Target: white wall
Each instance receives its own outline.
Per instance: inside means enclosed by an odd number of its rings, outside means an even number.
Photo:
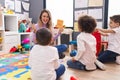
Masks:
[[[109,0],[108,9],[108,23],[109,21],[109,17],[117,14],[120,14],[120,0]]]
[[[46,0],[46,9],[50,10],[52,17],[53,24],[56,25],[57,21],[57,19],[61,19],[64,20],[64,25],[67,27],[73,27],[73,0]]]

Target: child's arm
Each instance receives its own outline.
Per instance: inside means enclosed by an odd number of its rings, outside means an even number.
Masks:
[[[100,31],[98,32],[103,36],[108,36],[108,33],[104,33]]]
[[[80,39],[79,38],[81,37],[77,37],[77,54],[74,58],[75,60],[79,60],[81,58],[83,54],[86,49],[85,50],[85,45],[84,41],[83,41]]]
[[[105,33],[115,33],[115,31],[111,29],[103,29],[97,28],[98,31]]]

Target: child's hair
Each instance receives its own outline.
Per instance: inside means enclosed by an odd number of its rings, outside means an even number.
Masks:
[[[78,22],[78,27],[82,32],[91,33],[93,32],[97,24],[96,25],[96,21],[93,17],[86,15],[79,17]]]
[[[42,26],[43,22],[42,21],[42,17],[43,13],[47,13],[49,18],[49,20],[47,24],[46,23],[47,28],[51,29],[52,23],[51,14],[49,10],[43,9],[40,14],[39,19],[39,25]]]
[[[110,21],[111,20],[116,23],[119,23],[120,25],[120,15],[114,15],[110,17]]]
[[[38,44],[42,45],[46,45],[50,44],[52,38],[52,34],[50,30],[46,28],[43,28],[39,29],[36,33],[36,39]]]

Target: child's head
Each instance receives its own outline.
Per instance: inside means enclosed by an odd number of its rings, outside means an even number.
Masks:
[[[81,32],[92,33],[96,27],[97,23],[96,25],[96,21],[93,17],[86,15],[79,17],[78,22],[78,28]]]
[[[52,34],[50,30],[46,28],[43,28],[39,29],[36,33],[36,39],[38,44],[45,46],[45,45],[49,45],[51,41],[52,37]]]
[[[110,28],[115,28],[120,26],[120,15],[114,15],[110,17],[110,23],[109,24]]]
[[[39,18],[39,24],[42,26],[44,23],[49,29],[51,27],[52,23],[51,19],[51,15],[50,11],[44,9],[44,10],[41,11]]]

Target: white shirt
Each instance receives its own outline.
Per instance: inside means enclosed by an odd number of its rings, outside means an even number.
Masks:
[[[108,50],[115,52],[119,54],[120,54],[120,27],[112,29],[116,32],[114,33],[110,33],[108,37]]]
[[[96,65],[94,64],[96,60],[96,41],[95,37],[91,34],[83,32],[81,32],[77,37],[77,49],[78,53],[77,54],[75,57],[75,59],[79,61],[85,65],[87,70],[92,70],[96,69]]]
[[[47,46],[35,45],[30,52],[29,60],[28,63],[31,68],[31,74],[32,80],[56,80],[56,74],[55,69],[56,69],[60,66],[58,54],[57,48],[51,46]]]

